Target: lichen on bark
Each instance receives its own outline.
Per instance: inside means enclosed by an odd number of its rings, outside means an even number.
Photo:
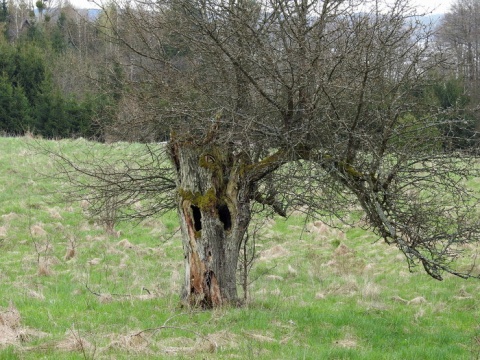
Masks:
[[[190,305],[208,308],[237,301],[236,276],[239,249],[250,218],[250,193],[238,173],[239,167],[229,149],[212,145],[200,147],[187,143],[177,142],[172,153],[177,170],[177,183],[178,207],[180,216],[185,262],[185,275],[184,298]]]

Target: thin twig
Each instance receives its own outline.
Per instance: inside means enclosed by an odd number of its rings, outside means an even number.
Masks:
[[[132,335],[133,336],[139,336],[143,334],[143,333],[152,332],[153,334],[161,330],[168,329],[180,330],[194,334],[194,335],[207,341],[214,346],[214,349],[217,349],[218,345],[216,342],[201,334],[196,331],[183,327],[178,326],[174,326],[166,325],[174,318],[183,315],[187,314],[185,313],[179,313],[181,314],[176,314],[170,317],[166,320],[162,326],[151,328],[144,329]]]

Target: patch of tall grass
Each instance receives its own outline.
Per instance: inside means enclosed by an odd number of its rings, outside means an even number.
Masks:
[[[0,329],[0,359],[225,359],[230,358],[285,359],[474,359],[480,356],[479,299],[480,282],[474,280],[464,281],[448,276],[442,283],[431,279],[418,268],[409,273],[403,257],[395,248],[377,241],[374,235],[360,228],[330,228],[320,221],[306,221],[301,214],[265,222],[257,236],[257,258],[250,274],[249,299],[242,308],[224,308],[212,311],[195,311],[180,306],[179,292],[183,277],[183,257],[175,211],[140,223],[115,223],[115,233],[108,233],[98,221],[86,217],[85,204],[62,197],[63,184],[54,175],[55,168],[51,158],[37,151],[38,145],[55,149],[61,148],[66,154],[80,158],[103,152],[106,145],[92,144],[82,140],[57,142],[24,138],[0,138]],[[125,144],[115,144],[115,153],[119,156],[131,148]],[[20,316],[14,324],[10,319],[12,312]]]

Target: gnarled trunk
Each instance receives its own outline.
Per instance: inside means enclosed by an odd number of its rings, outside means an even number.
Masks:
[[[250,220],[250,186],[243,175],[245,166],[240,157],[236,157],[225,147],[203,145],[199,146],[191,142],[171,142],[172,157],[177,171],[178,211],[180,219],[185,261],[185,282],[182,296],[190,305],[210,308],[237,301],[236,271],[241,243]]]

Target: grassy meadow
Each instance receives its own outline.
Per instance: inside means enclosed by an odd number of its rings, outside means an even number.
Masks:
[[[106,146],[81,140],[53,142],[26,138],[0,138],[0,359],[382,359],[480,359],[480,281],[459,279],[449,276],[442,282],[431,279],[419,269],[410,274],[403,256],[397,249],[380,242],[371,234],[359,228],[330,229],[320,221],[308,221],[300,214],[263,223],[257,239],[257,259],[250,273],[249,299],[244,307],[207,311],[189,310],[180,306],[179,291],[183,276],[183,256],[175,213],[134,223],[118,223],[113,234],[105,231],[104,227],[86,216],[89,208],[85,202],[65,199],[61,194],[65,186],[54,175],[53,160],[35,150],[38,145],[54,149],[60,146],[70,155],[80,157],[90,148]]]

